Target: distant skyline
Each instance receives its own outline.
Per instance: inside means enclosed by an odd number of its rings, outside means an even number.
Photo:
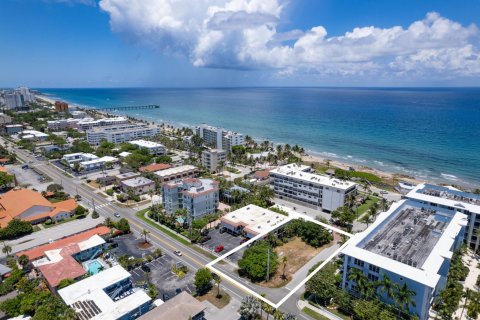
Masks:
[[[289,86],[478,86],[480,79],[480,1],[393,0],[389,1],[353,0],[140,0],[3,0],[0,5],[0,87],[24,86],[35,87],[182,87]]]

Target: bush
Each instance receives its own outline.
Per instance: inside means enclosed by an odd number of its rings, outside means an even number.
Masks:
[[[247,275],[251,280],[256,281],[260,281],[265,279],[267,275],[267,269],[268,251],[270,252],[269,267],[270,265],[269,276],[275,273],[278,266],[278,256],[276,252],[271,248],[270,248],[268,243],[264,241],[258,241],[257,244],[245,250],[242,257],[238,262],[239,267],[241,272]]]
[[[126,201],[126,197],[122,194],[118,194],[116,197],[119,202],[124,202]]]
[[[92,216],[93,219],[95,219],[99,218],[99,213],[97,211],[93,211]]]
[[[89,213],[88,212],[83,206],[80,205],[79,204],[75,210],[75,215],[80,216],[85,216]]]
[[[46,220],[44,224],[47,225],[51,225],[52,223],[52,218],[51,220],[50,218]]]
[[[112,189],[107,189],[106,191],[107,195],[112,196],[113,196],[114,192],[114,190]]]
[[[118,221],[117,225],[117,229],[123,232],[124,233],[129,233],[130,231],[130,226],[128,220],[124,218],[122,218]]]
[[[74,281],[76,280],[69,278],[65,278],[67,279],[62,279],[59,283],[57,289],[61,289],[66,287],[76,282]]]
[[[31,224],[29,222],[23,221],[19,219],[12,219],[8,224],[6,228],[0,229],[0,239],[4,240],[7,239],[7,240],[29,234],[33,232],[33,228]]]

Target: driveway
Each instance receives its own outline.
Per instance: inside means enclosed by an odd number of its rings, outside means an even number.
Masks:
[[[33,188],[39,191],[45,191],[48,185],[53,182],[47,180],[44,176],[39,174],[32,169],[33,164],[29,164],[29,169],[22,169],[21,167],[23,164],[20,165],[7,166],[7,168],[11,174],[14,174],[17,180],[18,185],[26,185],[30,188]]]

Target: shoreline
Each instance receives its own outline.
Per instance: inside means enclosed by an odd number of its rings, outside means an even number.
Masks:
[[[301,156],[302,161],[309,163],[317,163],[324,166],[327,160],[332,167],[336,167],[345,170],[352,168],[356,171],[370,173],[374,174],[383,179],[392,181],[397,180],[415,184],[426,183],[439,184],[463,187],[467,189],[471,189],[475,187],[474,183],[466,181],[456,177],[454,181],[449,181],[449,179],[438,177],[439,181],[435,181],[435,178],[425,179],[403,173],[383,170],[368,166],[370,162],[374,162],[375,160],[370,161],[364,164],[356,164],[330,158],[327,156],[319,155],[320,152],[307,150],[305,154]],[[157,123],[158,124],[168,125],[179,128],[184,127],[195,127],[194,125],[178,124],[163,121],[148,119],[142,119],[137,116],[125,115],[122,116],[127,116],[132,119]],[[98,113],[107,116],[121,116],[121,114],[111,113],[105,111],[99,110],[94,107],[78,105],[79,104],[65,100],[73,107],[82,110],[93,110]],[[55,99],[44,94],[37,94],[36,97],[41,100],[54,104],[56,99]],[[282,143],[276,143],[275,141],[271,141],[276,145]],[[255,140],[259,140],[256,137],[251,137]]]

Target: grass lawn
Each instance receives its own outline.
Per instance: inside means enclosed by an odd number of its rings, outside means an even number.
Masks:
[[[381,200],[380,199],[371,195],[369,195],[369,199],[363,204],[359,206],[357,210],[358,214],[357,215],[357,219],[359,219],[373,204]]]
[[[307,307],[305,307],[302,309],[302,313],[303,312],[314,319],[319,320],[328,320],[330,319],[318,313]]]
[[[210,253],[205,251],[197,246],[193,245],[188,241],[182,237],[181,237],[167,228],[145,217],[145,214],[150,210],[147,208],[137,212],[136,215],[138,217],[153,227],[159,230],[170,237],[179,242],[185,245],[190,247],[194,250],[204,255],[213,260],[217,258],[217,257]]]
[[[61,221],[56,222],[49,225],[43,223],[43,227],[45,228],[49,228],[57,226],[61,224],[69,222],[75,220],[79,218],[79,217],[75,215],[71,217],[63,220]]]
[[[242,172],[237,169],[232,167],[228,167],[225,169],[229,172],[236,174],[240,174]]]
[[[290,241],[274,249],[278,255],[279,259],[279,265],[273,277],[267,282],[263,281],[256,284],[266,287],[277,288],[286,285],[291,279],[293,275],[309,261],[323,250],[333,244],[333,241],[327,245],[317,248],[311,246],[302,241],[299,237],[295,237]],[[283,278],[283,264],[280,262],[283,256],[287,256],[287,261],[285,271],[285,278]]]
[[[229,304],[230,300],[230,297],[227,292],[221,289],[220,290],[220,298],[216,298],[217,292],[217,288],[214,287],[207,293],[201,296],[196,296],[197,300],[202,301],[208,301],[213,304],[213,305],[219,309],[221,309]]]

